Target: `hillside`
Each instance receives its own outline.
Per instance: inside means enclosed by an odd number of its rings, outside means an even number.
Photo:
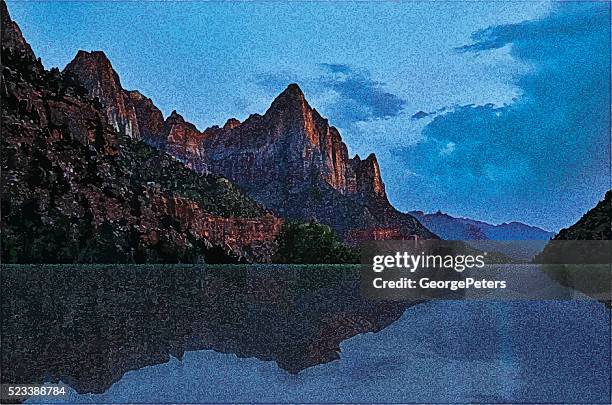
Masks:
[[[581,219],[571,226],[561,230],[552,240],[612,240],[612,189],[605,194],[604,199],[600,201],[597,205],[581,217]]]
[[[547,245],[534,261],[541,264],[543,269],[554,279],[563,285],[582,292],[603,302],[608,306],[612,306],[612,190],[609,190],[598,204],[586,213],[574,224],[567,228],[562,229]]]
[[[19,28],[10,18],[4,2],[0,2],[2,25],[2,79],[0,85],[2,100],[2,257],[4,262],[184,262],[204,260],[269,260],[282,222],[221,176],[195,173],[170,156],[124,133],[124,123],[110,120],[100,97],[91,97],[81,83],[56,69],[46,71],[23,37]]]

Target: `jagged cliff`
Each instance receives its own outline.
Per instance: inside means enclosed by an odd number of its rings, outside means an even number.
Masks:
[[[205,130],[202,146],[205,152],[209,170],[224,175],[246,190],[248,194],[280,215],[288,218],[307,220],[314,219],[331,226],[346,240],[359,241],[360,232],[377,230],[392,233],[394,238],[408,238],[415,235],[426,238],[436,237],[412,217],[396,211],[388,201],[376,156],[372,154],[363,160],[357,155],[351,160],[348,156],[348,150],[338,131],[307,102],[303,93],[296,84],[292,84],[276,98],[263,116],[252,115],[242,123],[234,121],[232,125]]]
[[[124,135],[143,140],[165,151],[198,172],[221,174],[240,186],[246,193],[281,217],[300,220],[315,220],[331,226],[346,240],[357,242],[371,234],[386,235],[395,239],[418,237],[429,238],[436,237],[412,216],[395,210],[388,201],[377,160],[373,154],[362,160],[359,156],[349,159],[347,147],[338,131],[309,104],[298,85],[292,84],[274,100],[264,115],[253,114],[243,122],[230,118],[223,127],[216,126],[200,131],[175,111],[163,121],[160,113],[150,100],[138,93],[124,90],[121,86],[117,74],[102,52],[80,52],[63,72],[78,80],[88,89],[90,96],[103,100],[109,120],[123,126]],[[106,81],[113,82],[108,85],[100,85]]]
[[[154,135],[167,130],[169,139],[174,132],[151,101],[138,93],[123,91],[118,77],[102,52],[79,52],[76,59],[63,73],[56,69],[46,71],[9,15],[4,2],[0,2],[0,14],[2,22],[2,74],[0,84],[2,103],[1,175],[2,197],[2,262],[106,262],[187,261],[194,260],[216,246],[231,256],[252,261],[266,261],[270,259],[282,220],[245,195],[226,179],[210,174],[198,174],[171,157],[140,141],[144,138],[154,140]]]

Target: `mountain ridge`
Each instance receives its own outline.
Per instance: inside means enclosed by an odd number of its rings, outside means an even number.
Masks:
[[[483,220],[479,220],[468,217],[460,216],[453,216],[447,213],[440,211],[429,213],[419,210],[410,211],[408,212],[418,218],[426,218],[443,217],[452,220],[463,221],[472,224],[498,228],[516,227],[534,231],[536,233],[541,233],[543,237],[545,233],[551,237],[555,236],[555,232],[549,231],[540,227],[519,221],[512,221],[495,224]]]
[[[175,111],[164,120],[152,101],[139,93],[135,94],[113,84],[106,86],[99,84],[107,79],[119,84],[118,73],[108,74],[109,60],[97,61],[104,53],[79,51],[76,57],[64,68],[64,73],[80,81],[93,97],[101,97],[109,119],[128,137],[142,140],[166,152],[197,172],[220,174],[235,183],[251,197],[283,218],[306,221],[314,220],[330,226],[346,241],[357,243],[365,238],[376,238],[381,235],[398,239],[437,237],[410,215],[396,210],[388,200],[376,156],[372,154],[362,161],[358,156],[349,159],[348,149],[337,129],[309,105],[303,92],[296,83],[292,83],[274,99],[264,115],[252,114],[242,122],[234,118],[229,118],[223,126],[214,126],[200,131]],[[90,64],[100,62],[101,68],[92,68]],[[135,106],[134,100],[148,100]]]
[[[4,1],[0,1],[0,16],[2,23],[2,61],[0,83],[2,102],[1,174],[2,198],[2,261],[10,263],[125,263],[198,261],[202,255],[211,260],[271,261],[276,238],[283,221],[259,204],[245,195],[233,184],[218,175],[196,173],[165,153],[143,143],[134,120],[136,109],[129,103],[134,100],[146,103],[146,99],[135,93],[106,94],[120,88],[119,79],[105,62],[104,53],[79,53],[79,58],[95,62],[87,67],[107,78],[110,82],[93,81],[87,83],[98,90],[93,98],[71,72],[62,73],[57,69],[45,70],[10,17]]]
[[[489,249],[498,251],[519,260],[530,260],[544,248],[546,244],[555,234],[537,227],[516,221],[506,222],[496,225],[483,221],[462,217],[455,217],[440,211],[427,214],[422,211],[411,211],[410,213],[414,216],[424,225],[444,239],[451,240],[465,240],[473,246],[480,248],[486,247]]]

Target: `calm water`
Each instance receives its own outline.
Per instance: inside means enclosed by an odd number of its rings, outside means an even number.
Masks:
[[[62,381],[73,388],[63,402],[96,403],[324,403],[450,403],[610,403],[610,309],[589,298],[570,301],[491,300],[485,301],[432,301],[412,306],[363,300],[354,268],[271,267],[238,267],[224,268],[99,266],[95,267],[15,267],[3,271],[3,317],[13,320],[3,327],[3,364],[9,364],[7,381]],[[515,296],[524,295],[525,285],[556,297],[576,295],[534,268],[530,273],[514,272],[521,277]],[[30,404],[50,400],[29,398]]]
[[[129,372],[103,395],[69,395],[68,402],[280,402],[553,402],[609,403],[610,390],[610,311],[595,301],[561,302],[472,302],[436,301],[409,308],[399,320],[381,332],[359,335],[342,343],[341,360],[307,369],[297,375],[291,375],[278,368],[275,363],[223,354],[208,350],[187,353],[182,361],[173,358],[168,363]]]

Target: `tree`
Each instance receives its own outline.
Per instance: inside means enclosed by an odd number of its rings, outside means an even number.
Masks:
[[[333,230],[328,226],[312,222],[307,224],[290,221],[284,224],[277,238],[278,248],[274,261],[280,263],[323,264],[359,263],[359,252],[355,249],[343,244]]]

